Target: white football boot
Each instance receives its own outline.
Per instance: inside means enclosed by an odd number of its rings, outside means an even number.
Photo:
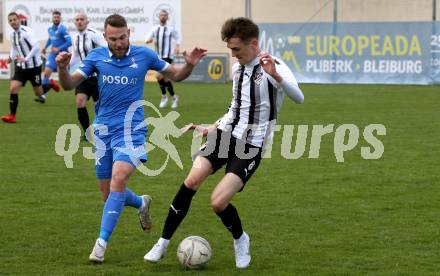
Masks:
[[[144,256],[144,260],[147,261],[155,263],[162,259],[166,254],[167,249],[169,242],[170,241],[162,238],[161,237],[158,241],[148,253]]]
[[[176,94],[173,98],[171,107],[173,108],[177,108],[178,106],[179,98]]]
[[[162,108],[163,108],[167,105],[168,101],[168,97],[165,95],[163,96],[162,96],[159,107]]]
[[[245,268],[249,266],[251,259],[249,248],[250,246],[250,239],[248,235],[244,232],[243,232],[242,236],[238,239],[234,239],[234,247],[235,253],[236,267],[239,268]]]
[[[90,255],[89,256],[89,260],[93,262],[100,263],[102,263],[104,260],[104,254],[106,249],[106,245],[101,244],[99,241],[99,239],[97,239],[95,243],[94,247]]]

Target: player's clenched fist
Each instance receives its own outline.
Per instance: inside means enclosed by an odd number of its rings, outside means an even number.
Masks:
[[[66,68],[69,64],[71,56],[71,53],[65,52],[61,52],[56,56],[55,60],[57,64],[60,68]]]

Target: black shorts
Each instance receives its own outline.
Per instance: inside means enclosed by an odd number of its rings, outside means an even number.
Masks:
[[[167,63],[172,64],[173,63],[173,59],[169,58],[163,58],[161,59],[167,62]]]
[[[98,101],[99,97],[98,81],[96,77],[89,77],[89,78],[85,80],[75,88],[75,94],[76,96],[79,92],[80,93],[87,95],[87,97],[88,101],[92,96],[94,102]]]
[[[224,132],[218,129],[217,132],[209,134],[207,142],[202,147],[197,154],[199,156],[203,156],[209,160],[213,168],[213,174],[219,169],[226,164],[225,173],[232,173],[240,177],[244,184],[249,180],[260,164],[262,149],[259,147],[254,146],[232,136],[230,132]]]
[[[31,82],[32,86],[40,86],[41,84],[41,73],[42,67],[40,66],[32,68],[26,69],[24,69],[16,65],[14,70],[14,74],[12,78],[12,80],[21,81],[23,88],[28,80],[29,81]]]

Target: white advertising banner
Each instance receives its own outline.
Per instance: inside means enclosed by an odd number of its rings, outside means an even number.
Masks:
[[[117,13],[125,17],[131,32],[131,41],[144,41],[147,34],[159,21],[158,17],[160,10],[164,9],[169,12],[169,19],[168,24],[174,26],[177,30],[181,32],[181,0],[126,0],[122,1],[118,0],[77,0],[73,1],[43,0],[4,0],[3,19],[3,33],[6,34],[6,39],[10,39],[8,35],[11,29],[7,21],[7,13],[14,11],[18,13],[23,24],[32,28],[35,32],[39,40],[47,40],[48,36],[47,29],[52,25],[52,11],[57,10],[61,12],[62,16],[62,21],[69,29],[69,31],[74,31],[74,16],[81,11],[85,12],[88,16],[90,21],[89,26],[97,29],[103,31],[104,22],[106,17],[112,14]]]

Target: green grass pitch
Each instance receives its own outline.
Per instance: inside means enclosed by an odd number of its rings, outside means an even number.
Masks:
[[[294,142],[298,125],[309,125],[306,153],[300,159],[286,160],[280,154],[282,131],[276,133],[271,159],[265,159],[247,185],[244,192],[237,195],[233,201],[240,213],[244,227],[251,237],[252,264],[248,269],[239,272],[235,267],[231,236],[211,210],[209,203],[210,193],[223,172],[209,178],[196,195],[188,215],[173,238],[166,258],[157,264],[144,263],[143,257],[159,237],[169,205],[191,166],[190,147],[192,135],[171,139],[178,149],[184,167],[181,171],[174,162],[170,162],[163,173],[155,177],[148,177],[136,171],[127,185],[139,194],[149,193],[153,198],[152,211],[155,226],[149,235],[141,231],[135,210],[126,208],[110,241],[104,265],[89,264],[88,257],[98,233],[103,203],[94,177],[94,162],[82,157],[82,148],[90,145],[82,142],[78,153],[73,157],[74,167],[69,170],[54,150],[57,128],[66,123],[77,123],[73,92],[50,93],[46,105],[35,103],[29,84],[21,92],[16,126],[0,122],[0,274],[102,275],[235,275],[418,275],[436,274],[440,269],[440,179],[439,175],[440,153],[440,91],[438,86],[324,85],[302,85],[306,103],[298,106],[286,99],[279,117],[279,125],[295,125]],[[345,162],[338,163],[333,152],[335,132],[322,137],[319,159],[308,158],[312,125],[330,125],[355,124],[362,131],[368,124],[383,124],[386,128],[386,136],[377,136],[384,146],[384,153],[379,160],[363,160],[360,147],[369,145],[362,137],[354,149],[344,154]],[[179,84],[175,87],[181,97],[177,127],[190,123],[212,123],[227,111],[231,97],[230,84]],[[210,241],[214,257],[203,272],[183,272],[174,255],[179,241],[190,235],[200,235]],[[8,82],[3,80],[0,84],[0,114],[8,114]],[[160,97],[157,84],[146,84],[144,98],[158,105]],[[150,152],[148,166],[153,169],[161,165],[166,156],[159,148]],[[161,110],[164,115],[172,109]]]

